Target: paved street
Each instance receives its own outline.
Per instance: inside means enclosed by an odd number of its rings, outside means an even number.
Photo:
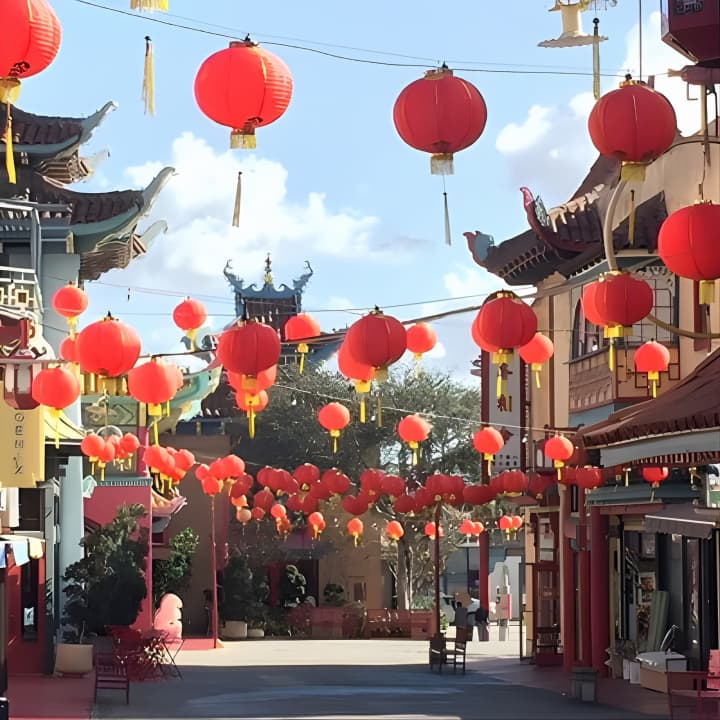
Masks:
[[[494,663],[501,670],[518,664],[515,643],[472,643],[467,675],[431,674],[427,667],[427,643],[398,640],[350,641],[263,640],[228,643],[222,650],[184,652],[179,656],[183,678],[133,684],[130,707],[123,704],[119,693],[104,693],[95,713],[100,718],[252,718],[259,720],[357,720],[387,718],[402,720],[456,720],[533,718],[537,720],[648,718],[652,716],[605,706],[581,704],[555,690],[526,686],[493,674]]]

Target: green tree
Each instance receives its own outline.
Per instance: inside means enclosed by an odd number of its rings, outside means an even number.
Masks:
[[[173,537],[169,544],[169,557],[165,560],[153,560],[153,596],[154,606],[157,608],[161,599],[165,594],[172,593],[180,596],[187,587],[191,576],[192,561],[199,541],[198,533],[190,527],[184,529]]]
[[[68,567],[63,579],[66,584],[64,591],[67,597],[64,621],[66,626],[65,641],[80,642],[89,634],[103,634],[106,627],[111,625],[130,626],[138,616],[142,602],[147,595],[145,580],[146,561],[148,552],[148,530],[139,526],[139,520],[146,515],[145,507],[138,504],[119,507],[116,517],[111,522],[90,531],[81,542],[86,556]]]
[[[357,419],[359,401],[351,383],[338,374],[315,368],[300,375],[293,366],[278,367],[277,383],[270,391],[271,402],[257,418],[257,435],[251,442],[244,442],[247,435],[245,422],[240,417],[231,430],[238,445],[237,450],[252,470],[267,465],[291,469],[307,461],[325,469],[336,466],[356,482],[362,471],[370,467],[401,475],[410,489],[422,483],[427,475],[436,472],[461,475],[470,483],[479,481],[481,459],[472,446],[471,437],[479,422],[480,396],[477,388],[458,381],[447,374],[404,365],[393,370],[387,381],[366,398],[368,423],[353,421],[341,434],[336,455],[332,451],[332,442],[317,421],[317,410],[325,403],[337,400],[348,406]],[[432,518],[432,509],[415,516],[398,515],[385,497],[372,509],[386,519],[398,519],[404,524],[405,534],[397,546],[397,560],[391,553],[390,566],[396,577],[399,607],[411,608],[414,595],[426,595],[431,589],[433,551],[423,533],[424,524]],[[433,430],[423,446],[419,464],[413,467],[411,451],[397,438],[396,425],[401,418],[412,413],[427,414]],[[440,524],[446,528],[457,525],[458,509],[444,507]],[[451,536],[442,541],[440,565],[454,548]],[[491,509],[473,511],[477,519],[486,520]],[[376,422],[381,413],[382,425]]]

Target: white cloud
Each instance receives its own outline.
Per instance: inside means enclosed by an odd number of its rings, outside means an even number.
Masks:
[[[310,191],[304,199],[295,202],[288,197],[288,172],[280,163],[258,157],[229,151],[218,154],[205,142],[190,133],[184,133],[173,142],[171,163],[178,172],[159,196],[150,219],[161,217],[168,221],[169,234],[155,243],[141,264],[134,264],[124,273],[140,285],[142,278],[157,283],[159,277],[172,273],[173,285],[189,292],[226,291],[226,282],[220,271],[229,257],[242,261],[242,267],[259,272],[267,252],[280,255],[286,264],[301,263],[307,257],[318,258],[379,257],[392,261],[397,252],[391,238],[382,238],[379,218],[368,215],[361,215],[347,209],[336,211],[331,208],[325,193]],[[126,172],[135,185],[146,185],[165,163],[153,161],[140,166],[128,168]],[[231,226],[238,171],[242,171],[242,199],[240,229]]]
[[[533,105],[528,112],[528,116],[522,124],[512,123],[505,126],[500,132],[496,141],[496,149],[502,154],[510,155],[527,151],[539,140],[545,137],[553,128],[552,116],[554,112],[552,108],[537,105]]]

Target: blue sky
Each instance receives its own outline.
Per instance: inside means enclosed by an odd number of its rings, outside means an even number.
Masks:
[[[24,83],[20,106],[38,114],[88,115],[111,99],[119,105],[86,147],[87,155],[108,148],[112,154],[79,190],[119,189],[142,186],[161,166],[172,165],[178,170],[147,222],[164,217],[170,228],[145,258],[127,270],[110,272],[90,288],[89,321],[109,310],[140,328],[148,351],[176,350],[179,344],[169,316],[179,298],[141,292],[140,287],[217,298],[206,305],[217,327],[229,319],[233,299],[221,272],[228,258],[246,281],[260,281],[265,251],[272,252],[276,282],[287,282],[301,273],[306,258],[316,270],[304,302],[308,311],[418,303],[391,311],[402,319],[474,303],[467,299],[433,304],[429,300],[483,294],[498,286],[495,280],[473,264],[461,233],[479,229],[502,240],[527,228],[518,187],[525,183],[551,206],[568,199],[594,157],[585,128],[592,77],[457,71],[477,86],[488,104],[489,118],[485,133],[473,147],[456,156],[455,175],[447,180],[454,246],[443,245],[442,180],[429,174],[429,157],[406,146],[395,133],[391,117],[393,102],[404,86],[422,75],[423,67],[406,68],[348,62],[290,48],[264,45],[284,59],[294,76],[294,95],[287,114],[274,124],[258,131],[258,151],[228,151],[228,131],[205,118],[195,106],[192,89],[195,72],[205,57],[228,44],[225,39],[158,25],[141,15],[124,16],[70,0],[54,0],[65,33],[59,56],[46,72]],[[373,60],[414,63],[425,61],[339,48],[345,46],[428,59],[427,68],[445,60],[452,67],[518,70],[591,71],[591,48],[553,50],[536,47],[539,41],[560,35],[559,13],[547,13],[551,0],[509,2],[384,2],[240,3],[235,0],[171,0],[171,13],[155,17],[266,41],[286,42]],[[600,10],[604,72],[636,72],[637,3],[622,0],[617,7]],[[469,339],[470,314],[439,322],[437,329],[443,348],[434,362],[454,373],[465,373],[476,350]],[[684,65],[682,58],[659,45],[656,7],[646,8],[645,68],[653,73]],[[145,34],[155,41],[156,116],[144,116],[140,95]],[[241,167],[246,186],[240,230],[230,228],[235,177]],[[317,312],[325,329],[353,322],[352,314]],[[683,98],[685,86],[676,80],[670,98]],[[106,0],[105,4],[125,11],[129,0]],[[592,28],[592,11],[583,15],[584,29]],[[603,91],[616,87],[616,79],[605,77]]]

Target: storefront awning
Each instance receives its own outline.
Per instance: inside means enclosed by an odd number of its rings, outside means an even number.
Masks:
[[[668,506],[663,510],[645,516],[645,531],[649,533],[656,533],[673,534],[702,539],[710,539],[714,529],[720,527],[720,509],[701,508],[691,505]]]

